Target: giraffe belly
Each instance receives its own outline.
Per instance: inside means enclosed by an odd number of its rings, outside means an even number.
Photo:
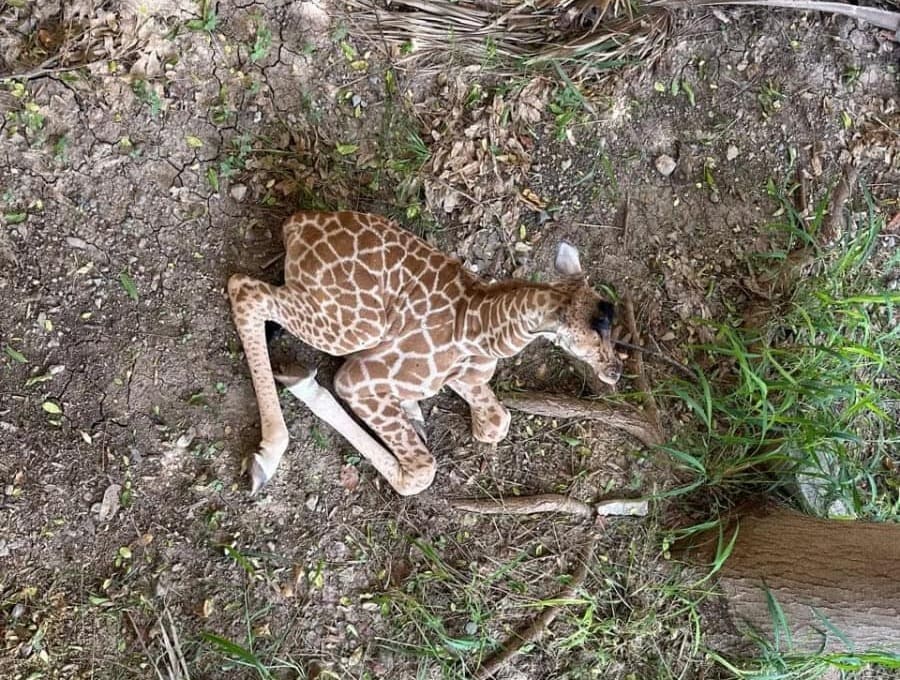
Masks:
[[[299,321],[301,340],[321,351],[338,356],[347,355],[377,346],[383,341],[388,329],[381,279],[373,274],[371,264],[364,258],[335,258],[326,261],[314,246],[290,249],[291,261],[286,263],[286,287],[291,290],[292,316]]]

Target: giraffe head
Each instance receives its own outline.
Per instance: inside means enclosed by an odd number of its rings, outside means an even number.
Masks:
[[[587,363],[602,381],[611,385],[618,381],[622,372],[622,363],[616,352],[611,333],[614,316],[614,307],[591,288],[583,274],[577,249],[569,243],[560,242],[555,261],[556,270],[567,279],[559,285],[567,293],[567,300],[560,312],[558,323],[549,339],[571,355]]]

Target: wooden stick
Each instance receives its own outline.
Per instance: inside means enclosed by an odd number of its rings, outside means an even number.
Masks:
[[[475,680],[486,680],[498,672],[503,665],[519,652],[524,645],[539,640],[560,612],[562,604],[555,604],[544,609],[541,613],[530,625],[516,633],[506,640],[499,651],[487,659],[474,674]],[[563,603],[574,597],[586,578],[588,564],[592,556],[596,542],[596,534],[592,533],[588,538],[583,549],[578,565],[573,573],[571,582],[553,598],[556,602]]]
[[[630,357],[635,375],[635,380],[643,395],[645,406],[651,421],[658,431],[660,424],[659,413],[644,372],[642,356],[640,352],[633,352]],[[625,311],[625,320],[632,339],[635,344],[642,345],[641,337],[637,329],[633,302],[630,293],[626,292],[623,297],[623,304]]]
[[[647,446],[656,446],[664,441],[658,429],[635,409],[622,405],[612,405],[601,402],[548,393],[524,391],[522,392],[507,392],[500,395],[502,402],[507,406],[513,409],[540,416],[560,418],[580,418],[594,420],[624,431],[633,436]]]

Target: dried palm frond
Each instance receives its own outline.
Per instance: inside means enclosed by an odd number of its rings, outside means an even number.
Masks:
[[[475,60],[495,58],[508,62],[533,65],[552,60],[582,66],[576,63],[589,56],[593,71],[647,59],[661,47],[669,22],[669,13],[664,9],[640,5],[624,0],[403,0],[380,3],[373,0],[348,0],[346,4],[355,10],[354,21],[359,22],[391,43],[411,45],[417,55],[445,54],[449,49]]]
[[[497,59],[502,62],[535,65],[548,62],[565,65],[572,76],[594,75],[614,67],[651,60],[659,54],[671,24],[671,10],[716,5],[746,5],[841,14],[866,21],[889,32],[900,42],[900,13],[891,10],[818,0],[620,0],[384,0],[346,0],[346,5],[354,10],[354,23],[392,43],[409,45],[417,57],[439,57],[449,52],[477,60]],[[491,64],[500,71],[502,64]]]

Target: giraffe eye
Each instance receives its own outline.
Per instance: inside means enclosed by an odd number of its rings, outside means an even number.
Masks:
[[[606,301],[599,301],[595,312],[591,319],[590,324],[591,328],[606,339],[610,333],[614,318],[614,308],[612,304]]]
[[[591,328],[602,335],[609,333],[611,329],[610,320],[606,317],[594,317],[591,321]]]

